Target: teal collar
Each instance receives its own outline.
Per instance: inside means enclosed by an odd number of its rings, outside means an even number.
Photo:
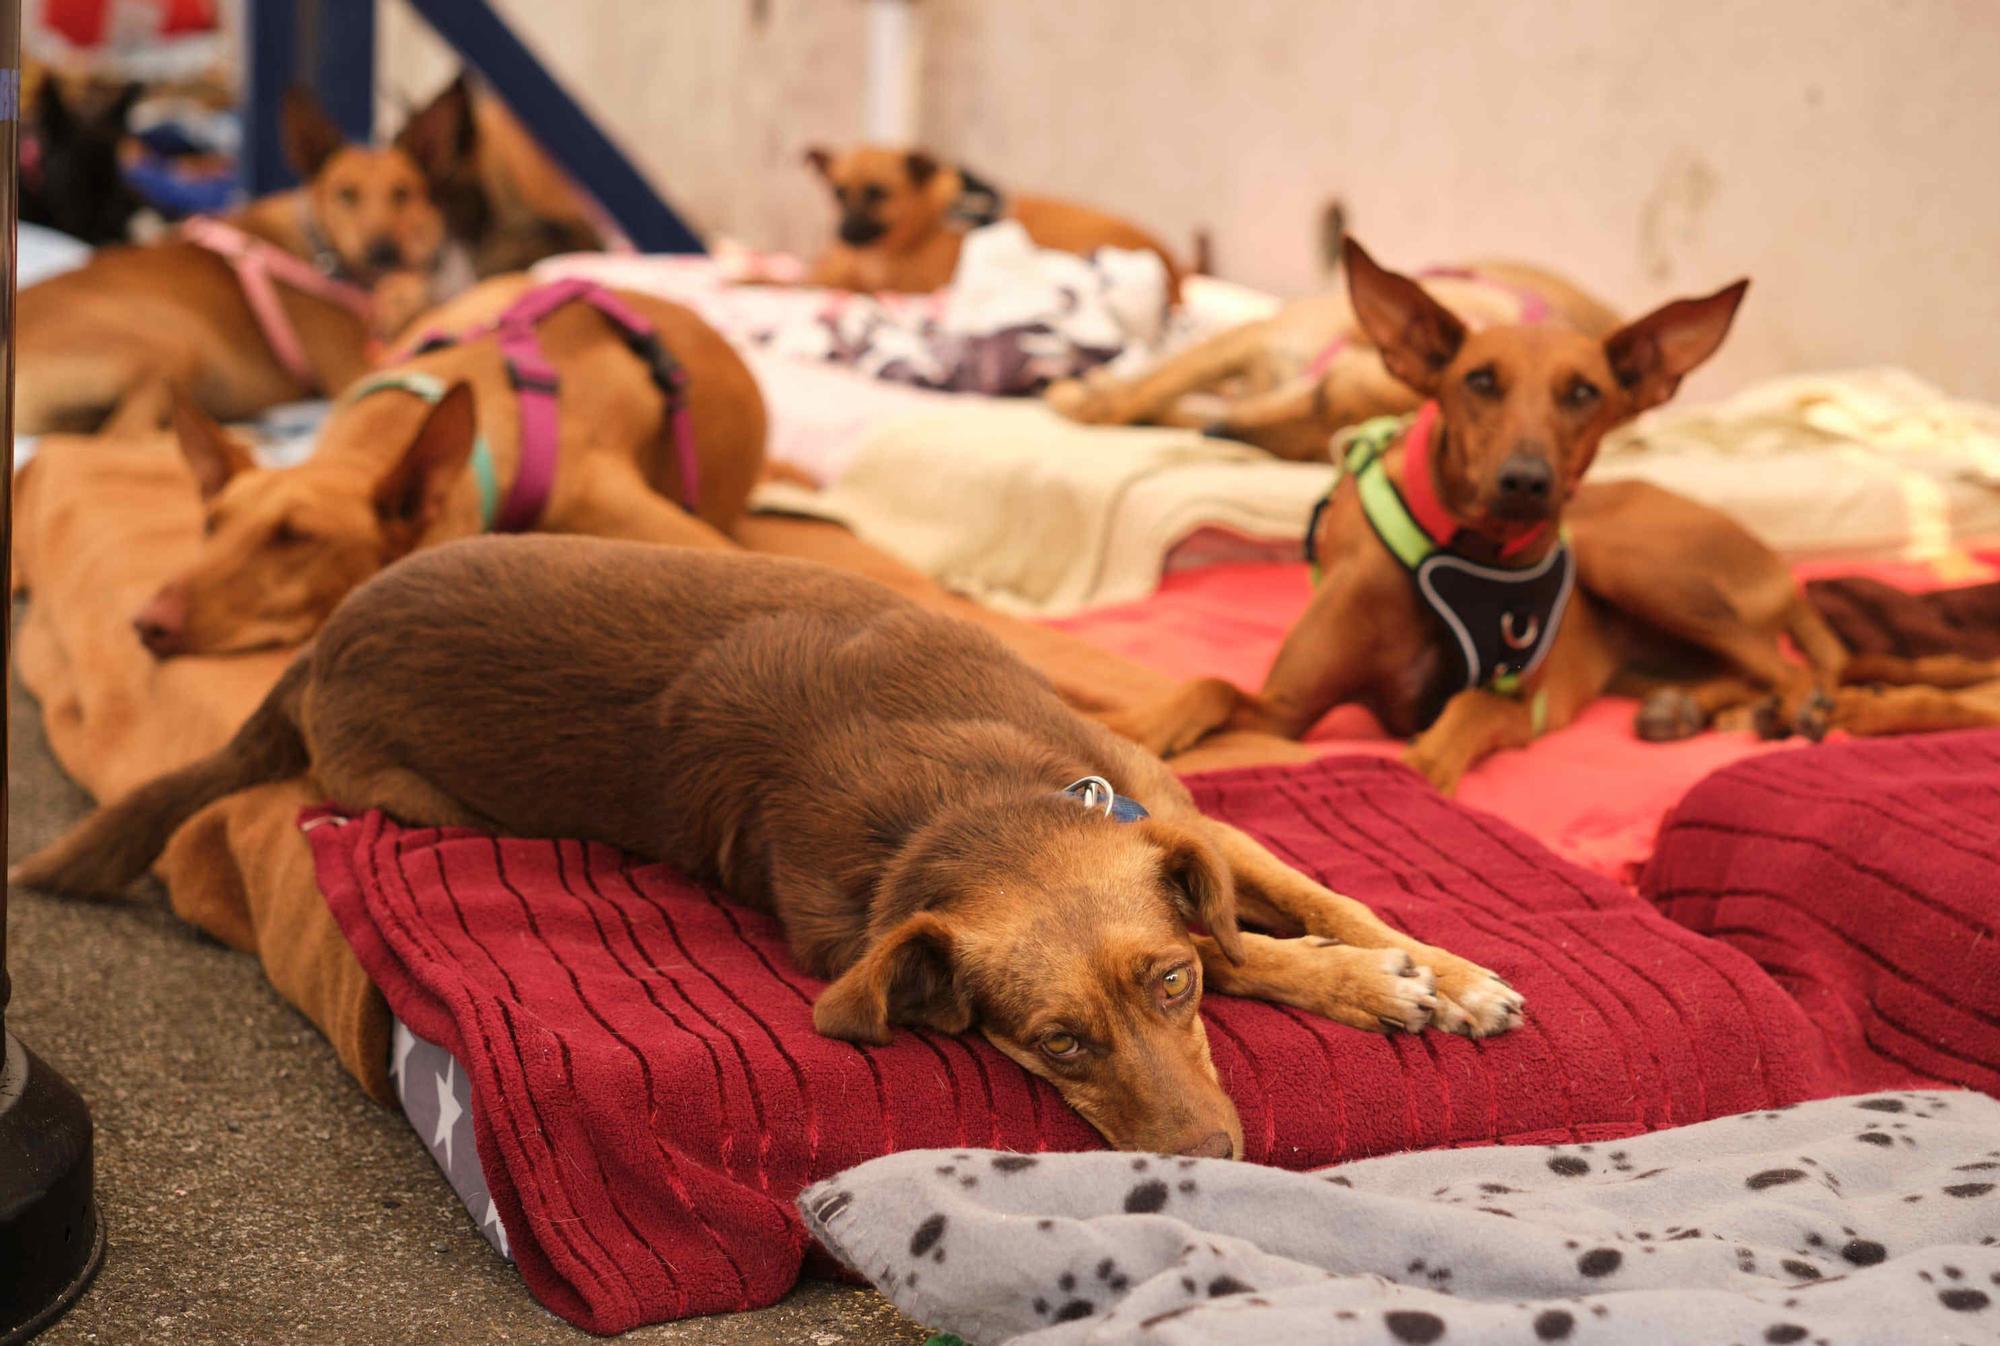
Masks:
[[[422,371],[403,370],[381,373],[359,382],[344,397],[351,403],[381,391],[399,391],[413,395],[434,406],[443,398],[449,386],[443,379]],[[487,439],[482,432],[475,440],[469,464],[478,488],[482,532],[492,532],[500,507],[500,493],[496,465]]]

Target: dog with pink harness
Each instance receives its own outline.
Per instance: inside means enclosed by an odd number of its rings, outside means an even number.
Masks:
[[[205,502],[206,534],[193,561],[143,605],[133,619],[141,641],[159,658],[294,645],[310,639],[346,592],[409,552],[486,532],[546,531],[686,546],[724,547],[762,470],[768,419],[755,379],[727,341],[686,307],[572,278],[538,285],[516,275],[486,282],[439,309],[389,366],[359,379],[337,399],[310,458],[290,468],[266,468],[184,399],[175,409],[175,430]]]

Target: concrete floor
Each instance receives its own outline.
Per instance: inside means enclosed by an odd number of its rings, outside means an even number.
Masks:
[[[12,894],[8,962],[15,984],[8,1026],[77,1086],[91,1106],[97,1130],[97,1187],[108,1225],[108,1253],[93,1286],[43,1341],[121,1346],[214,1346],[218,1343],[571,1343],[593,1340],[539,1308],[512,1267],[488,1248],[404,1118],[367,1100],[308,1022],[267,988],[255,959],[224,948],[174,919],[159,893],[119,902],[79,903]],[[629,1333],[632,1343],[874,1345],[924,1342],[926,1334],[872,1292],[807,1281],[780,1305],[755,1313],[692,1320]],[[9,853],[24,855],[80,816],[89,803],[49,756],[32,700],[10,687]]]

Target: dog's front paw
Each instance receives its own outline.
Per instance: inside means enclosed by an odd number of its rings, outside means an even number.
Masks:
[[[1289,978],[1298,989],[1284,999],[1348,1026],[1383,1033],[1418,1032],[1430,1024],[1437,1004],[1434,974],[1403,950],[1391,948],[1362,948],[1311,935],[1280,941],[1295,970]]]
[[[1636,716],[1635,731],[1639,739],[1650,742],[1672,742],[1692,737],[1705,727],[1705,719],[1700,705],[1690,693],[1680,688],[1661,688],[1647,696]]]
[[[1052,409],[1069,419],[1086,424],[1100,424],[1111,420],[1111,401],[1100,386],[1080,378],[1067,378],[1051,382],[1043,392],[1043,399]]]
[[[1407,749],[1402,756],[1402,762],[1423,777],[1442,794],[1449,796],[1454,793],[1463,773],[1463,766],[1455,760],[1443,758],[1418,744]]]
[[[1437,978],[1437,1004],[1432,1023],[1438,1028],[1475,1039],[1505,1032],[1519,1025],[1524,1019],[1525,1001],[1523,996],[1492,971],[1445,953],[1430,961]]]

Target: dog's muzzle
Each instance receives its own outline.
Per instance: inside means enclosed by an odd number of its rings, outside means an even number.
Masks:
[[[877,240],[886,232],[886,226],[877,220],[865,215],[849,214],[843,216],[837,233],[841,241],[852,246],[864,246]]]

